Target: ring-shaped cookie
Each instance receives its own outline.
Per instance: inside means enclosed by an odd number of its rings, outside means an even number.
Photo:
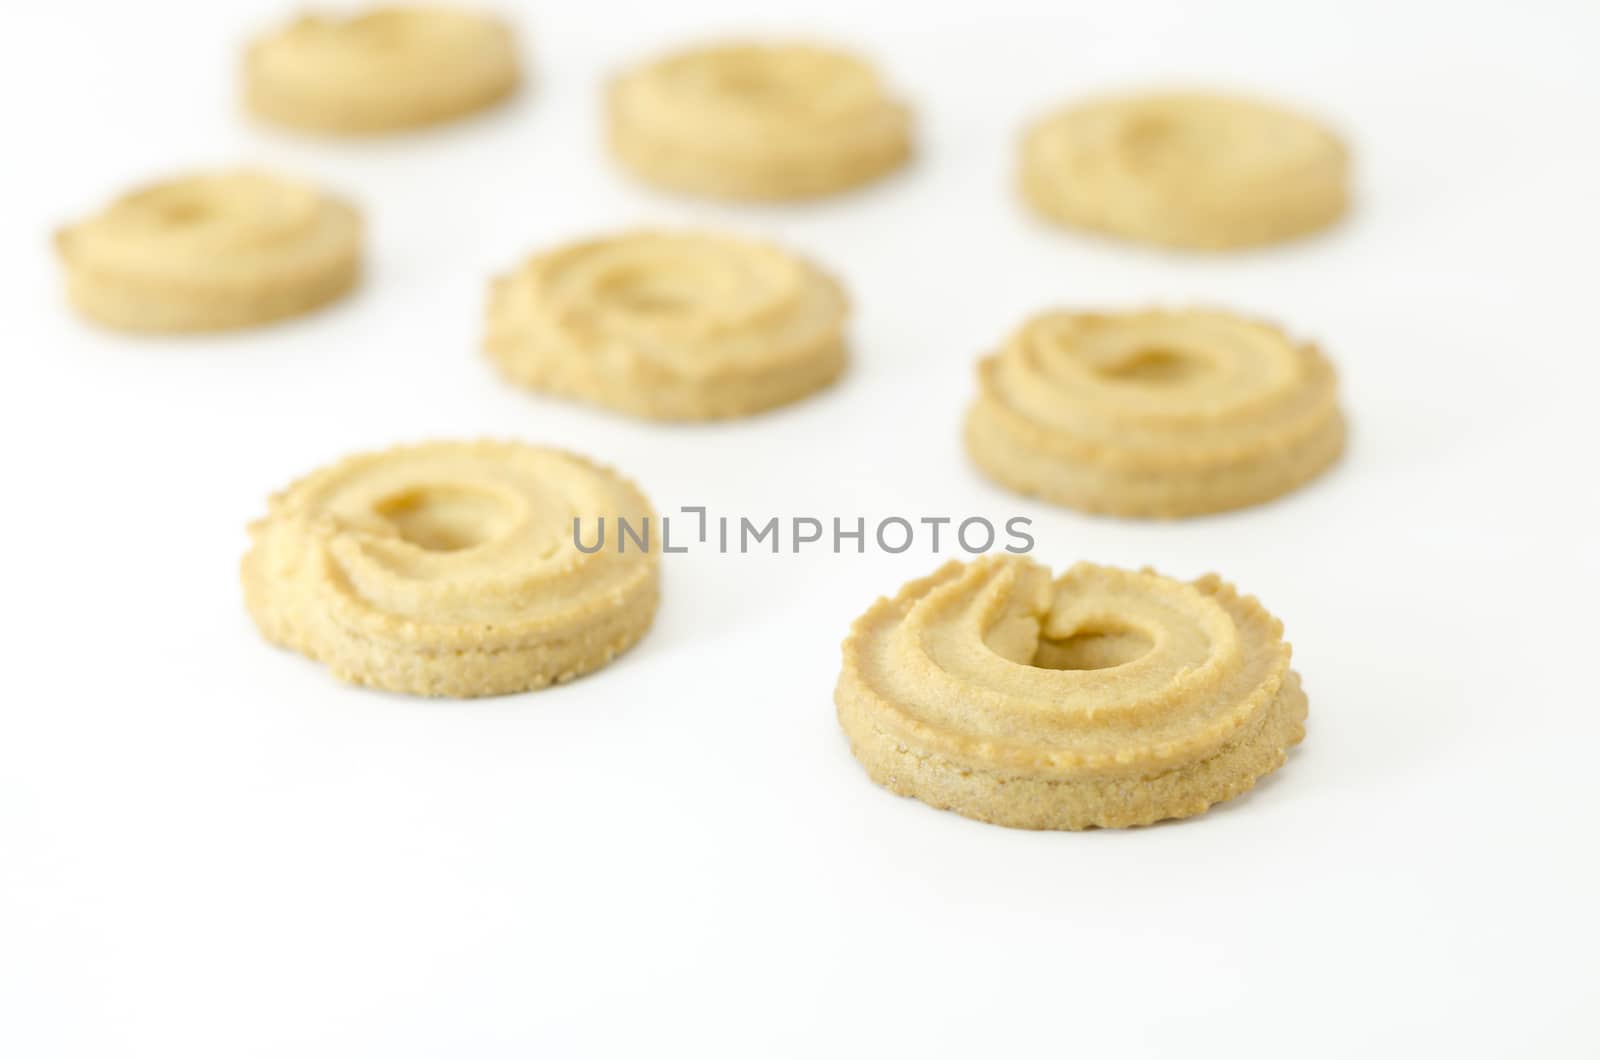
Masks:
[[[648,501],[633,485],[607,469],[567,452],[514,442],[434,442],[353,456],[305,477],[271,499],[267,516],[251,526],[252,547],[242,561],[242,581],[248,609],[266,639],[321,661],[343,680],[387,690],[429,696],[473,697],[532,690],[594,671],[637,642],[650,626],[657,605],[659,542],[648,540],[644,549],[617,532],[619,518],[637,530],[655,520]],[[600,519],[610,528],[601,547],[589,551]],[[579,548],[574,520],[581,520],[584,548]]]
[[[1345,434],[1332,366],[1313,345],[1294,342],[1274,327],[1212,310],[1107,314],[1052,312],[1033,318],[979,366],[979,394],[968,415],[965,435],[969,454],[987,476],[1012,490],[1085,511],[1137,517],[1180,517],[1227,510],[1263,502],[1297,487],[1326,469],[1341,453]]]
[[[354,207],[305,184],[260,172],[238,171],[173,179],[126,194],[95,216],[58,232],[55,245],[65,267],[68,298],[87,317],[115,329],[139,332],[193,332],[246,327],[308,312],[346,293],[359,278],[361,221]]]
[[[807,44],[728,43],[678,52],[625,73],[612,83],[608,99],[611,147],[616,158],[640,179],[667,189],[714,198],[741,200],[790,200],[827,196],[874,180],[904,164],[911,152],[910,110],[890,97],[870,63],[843,51]]]
[[[309,13],[250,44],[242,68],[245,108],[264,121],[300,130],[333,134],[383,133],[435,124],[486,108],[513,94],[520,81],[519,61],[511,29],[499,19],[447,8],[397,7],[376,9],[348,18]]]
[[[1329,226],[1345,212],[1347,201],[1347,152],[1340,140],[1315,121],[1267,104],[1209,93],[1141,95],[1076,105],[1047,116],[1028,130],[1021,149],[1020,181],[1024,197],[1040,214],[1057,222],[1145,242],[1194,249],[1225,249],[1288,240]]]
[[[840,286],[818,267],[770,245],[701,233],[643,231],[579,243],[536,256],[493,285],[487,316],[486,351],[507,378],[519,384],[649,418],[687,420],[746,415],[798,400],[830,384],[843,371],[847,357],[844,329],[849,303]]]
[[[967,566],[954,562],[876,603],[851,627],[836,692],[838,716],[853,752],[874,781],[893,791],[983,821],[1033,830],[1126,827],[1193,815],[1243,792],[1284,763],[1287,748],[1303,740],[1307,704],[1278,620],[1211,574],[1190,584],[1147,572],[1078,564],[1053,581],[1048,569],[1024,557],[986,557]]]

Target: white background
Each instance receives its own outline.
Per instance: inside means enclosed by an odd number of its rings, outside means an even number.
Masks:
[[[530,90],[504,111],[432,134],[357,144],[306,141],[254,128],[237,113],[231,83],[240,42],[288,12],[276,3],[32,3],[7,9],[3,223],[4,687],[0,707],[0,1054],[10,1058],[363,1058],[654,1055],[1400,1055],[1594,1057],[1600,1049],[1596,742],[1595,392],[1600,8],[1592,4],[1188,3],[784,3],[545,4],[517,14],[536,73]],[[340,687],[317,665],[264,645],[242,611],[235,566],[269,491],[345,452],[409,440],[485,434],[559,443],[617,465],[668,511],[690,503],[735,516],[1030,515],[1043,562],[1148,565],[1186,578],[1217,569],[1283,617],[1312,703],[1308,741],[1256,792],[1192,821],[1124,832],[1033,834],[980,825],[880,791],[851,759],[832,713],[838,641],[869,601],[941,562],[921,548],[900,556],[670,556],[655,630],[624,660],[570,687],[489,701],[436,703]],[[1194,302],[1265,315],[1322,344],[1341,369],[1352,446],[1334,472],[1281,502],[1236,514],[1163,525],[1086,517],[1003,494],[970,470],[957,437],[975,360],[1032,310]],[[647,425],[503,386],[477,350],[487,278],[537,247],[634,223],[703,223],[777,237],[835,268],[855,294],[854,366],[826,395],[761,418],[704,426]],[[1299,246],[1223,256],[1173,255],[1044,228],[1023,214],[1010,185],[1013,144],[1023,120],[1074,95],[1154,83],[1250,89],[1326,116],[1353,144],[1359,196],[1347,225]],[[920,157],[912,169],[862,194],[802,208],[729,208],[677,201],[634,187],[605,161],[598,117],[603,77],[658,48],[736,30],[806,31],[866,49],[918,109]],[[84,326],[65,309],[47,236],[131,184],[171,172],[242,161],[319,179],[359,200],[370,221],[370,279],[354,298],[302,322],[216,339],[134,340]]]

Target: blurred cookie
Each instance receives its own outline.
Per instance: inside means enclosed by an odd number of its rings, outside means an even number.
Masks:
[[[1223,249],[1288,240],[1330,225],[1346,211],[1347,159],[1345,147],[1333,134],[1312,120],[1266,104],[1212,94],[1186,93],[1137,96],[1075,105],[1044,118],[1027,131],[1021,153],[1021,187],[1026,200],[1042,215],[1055,221],[1145,242],[1197,249]]]
[[[709,234],[643,231],[583,242],[535,256],[493,285],[487,316],[486,349],[508,380],[651,419],[705,419],[746,415],[797,400],[828,385],[843,371],[847,356],[843,330],[849,304],[841,288],[817,267],[772,246]]]
[[[310,13],[252,43],[246,51],[242,75],[246,109],[270,123],[320,133],[354,134],[389,132],[434,124],[486,108],[510,95],[520,82],[519,62],[511,29],[499,19],[445,8],[400,7],[376,9],[350,18]]]
[[[350,457],[301,479],[271,499],[267,516],[250,527],[252,545],[241,566],[247,607],[266,639],[323,662],[341,679],[391,691],[431,696],[474,697],[534,689],[592,672],[639,641],[652,622],[657,603],[659,544],[640,549],[616,535],[619,518],[638,530],[653,511],[637,488],[608,469],[570,453],[513,442],[432,442]],[[593,552],[576,547],[574,519],[582,521],[586,549],[603,519],[613,537]]]
[[[988,557],[965,566],[955,562],[877,602],[855,622],[844,647],[835,705],[852,750],[874,781],[894,792],[983,821],[1031,830],[1123,827],[1194,815],[1243,792],[1284,763],[1287,748],[1303,740],[1307,704],[1278,620],[1211,574],[1194,582],[1082,563],[1053,580],[1048,569],[1023,557]]]
[[[65,267],[69,299],[84,315],[115,329],[145,332],[188,332],[246,327],[307,312],[348,292],[359,278],[361,223],[355,208],[306,184],[262,173],[239,171],[174,179],[126,194],[94,217],[59,231],[55,243]]]
[[[978,367],[979,394],[968,414],[965,433],[968,451],[983,473],[1009,489],[1082,510],[1128,516],[1179,517],[1232,509],[1272,499],[1317,476],[1341,454],[1345,433],[1332,366],[1313,345],[1293,341],[1274,327],[1216,311],[1188,310],[1103,314],[1052,312],[1033,318]]]
[[[620,162],[641,179],[664,188],[708,197],[743,200],[788,200],[824,196],[869,182],[904,164],[912,151],[909,109],[890,97],[872,67],[860,58],[834,49],[805,44],[728,43],[682,51],[629,71],[615,80],[608,95],[611,149]]]

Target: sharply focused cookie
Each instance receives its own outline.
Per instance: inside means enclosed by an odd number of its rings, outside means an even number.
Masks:
[[[820,197],[867,183],[904,164],[911,152],[910,113],[905,106],[891,98],[874,69],[859,57],[833,49],[806,44],[729,43],[679,52],[627,72],[613,82],[608,96],[611,149],[623,165],[641,179],[668,189],[710,197],[741,200],[784,200]]]
[[[1210,94],[1151,94],[1075,105],[1044,118],[1025,134],[1021,157],[1021,186],[1026,200],[1048,219],[1140,241],[1196,249],[1223,249],[1288,240],[1329,226],[1345,212],[1347,200],[1347,154],[1339,139],[1315,121],[1264,103]]]
[[[1090,512],[1147,517],[1179,517],[1233,509],[1269,500],[1314,478],[1340,456],[1345,434],[1333,368],[1314,345],[1294,341],[1272,326],[1213,311],[1189,310],[1104,314],[1052,312],[1031,319],[978,368],[979,394],[968,415],[965,434],[969,455],[991,479],[1015,491]]]
[[[487,441],[406,446],[350,457],[298,481],[271,499],[267,516],[251,526],[252,546],[241,564],[246,605],[266,639],[321,661],[343,680],[392,691],[431,696],[473,697],[535,689],[592,672],[639,641],[651,624],[657,605],[659,544],[649,541],[650,503],[633,485],[613,472],[569,452],[515,443]],[[620,531],[619,520],[645,535],[643,547]]]
[[[1189,584],[1156,574],[1079,564],[1053,580],[1048,569],[1024,557],[988,557],[967,565],[954,562],[876,603],[851,627],[836,692],[838,716],[853,752],[874,781],[894,792],[983,821],[1031,830],[1125,827],[1190,816],[1245,791],[1285,762],[1286,750],[1303,740],[1307,703],[1278,622],[1254,600],[1210,574]]]
[[[353,206],[304,183],[258,172],[238,171],[173,179],[123,195],[100,213],[57,233],[56,246],[65,268],[69,300],[86,316],[115,329],[144,332],[191,332],[245,327],[307,312],[348,292],[359,277],[362,222]]]
[[[654,419],[706,419],[745,415],[794,401],[827,386],[842,372],[847,358],[844,329],[849,303],[840,286],[816,266],[770,245],[700,233],[643,231],[578,243],[536,256],[492,285],[485,349],[509,379],[526,386]]]
[[[520,81],[519,62],[511,29],[497,18],[445,8],[396,7],[375,9],[352,18],[310,13],[252,43],[244,56],[243,86],[246,108],[265,121],[302,130],[338,134],[381,133],[435,124],[486,108],[511,95]]]

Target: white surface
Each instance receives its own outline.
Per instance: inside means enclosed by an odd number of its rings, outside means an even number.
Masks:
[[[252,128],[234,113],[230,79],[237,43],[283,13],[277,4],[31,4],[8,12],[4,223],[5,681],[0,739],[0,1056],[130,1058],[880,1055],[1596,1056],[1597,930],[1594,431],[1597,141],[1594,4],[1326,4],[786,4],[755,17],[728,3],[544,5],[521,16],[538,72],[535,88],[507,111],[432,135],[361,145],[301,141]],[[1035,835],[980,825],[877,790],[850,758],[830,705],[839,639],[868,601],[941,562],[920,549],[902,556],[672,556],[655,631],[617,665],[560,690],[483,702],[425,702],[340,687],[315,665],[262,644],[242,611],[234,567],[269,491],[346,451],[436,435],[557,441],[625,468],[665,510],[696,503],[730,515],[1030,515],[1046,563],[1088,558],[1192,576],[1218,569],[1284,618],[1311,698],[1310,736],[1285,769],[1249,796],[1190,822],[1128,832]],[[1322,343],[1341,368],[1353,445],[1332,475],[1275,505],[1163,526],[1083,517],[1004,495],[967,468],[956,435],[975,358],[1033,309],[1210,302],[1272,317]],[[502,386],[476,350],[486,278],[537,246],[632,222],[702,222],[778,236],[838,269],[857,298],[854,370],[827,395],[764,418],[704,427],[652,427]],[[1015,130],[1042,107],[1087,91],[1155,82],[1251,88],[1324,114],[1350,137],[1359,169],[1359,206],[1336,234],[1287,249],[1217,257],[1174,256],[1044,229],[1025,218],[1008,185]],[[603,74],[652,49],[740,27],[806,30],[868,49],[919,109],[922,158],[907,174],[859,196],[799,209],[728,209],[675,201],[631,187],[603,159],[596,111]],[[371,280],[355,299],[300,323],[228,338],[138,342],[84,327],[64,309],[47,233],[132,183],[176,169],[240,159],[309,174],[358,197],[371,218]]]

